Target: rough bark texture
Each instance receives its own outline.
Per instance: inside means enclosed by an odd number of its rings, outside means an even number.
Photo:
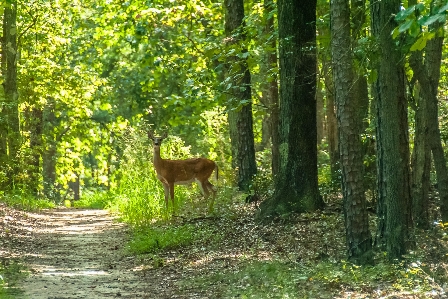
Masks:
[[[350,260],[360,264],[371,263],[373,259],[372,238],[369,229],[369,219],[366,207],[366,201],[364,193],[362,147],[360,136],[362,120],[359,116],[358,96],[353,88],[354,84],[353,58],[351,53],[350,14],[348,0],[331,0],[331,42],[333,65],[333,74],[335,86],[335,96],[337,104],[337,115],[339,135],[339,144],[342,175],[342,183],[346,236],[348,251],[348,256]]]
[[[368,126],[369,104],[368,86],[367,79],[364,72],[354,72],[354,78],[353,91],[357,104],[357,115],[360,119],[359,125],[361,126],[360,132],[363,133]],[[352,47],[356,47],[359,39],[365,37],[365,30],[363,30],[366,16],[365,15],[365,0],[351,0],[352,15],[351,22],[353,26],[351,35],[352,37],[351,43]],[[364,61],[359,61],[357,65],[363,65]],[[362,59],[366,59],[363,56]]]
[[[245,59],[234,56],[228,58],[226,76],[230,76],[233,86],[228,97],[229,107],[228,115],[232,152],[232,164],[237,172],[237,185],[241,191],[249,191],[253,177],[257,172],[255,156],[251,94],[251,76]],[[227,43],[230,45],[238,44],[244,37],[242,30],[244,26],[244,5],[242,0],[224,0],[225,12],[225,31],[227,38]],[[244,104],[239,104],[244,101]],[[242,49],[243,52],[247,50]]]
[[[263,202],[260,207],[259,219],[266,220],[270,217],[295,212],[311,211],[323,207],[323,201],[319,194],[317,182],[317,140],[315,91],[316,85],[316,30],[315,26],[316,16],[316,0],[302,0],[298,1],[286,0],[279,0],[278,5],[280,76],[280,122],[279,126],[280,146],[280,169],[275,181],[275,191],[273,197]]]
[[[431,26],[431,30],[436,31],[437,35],[432,39],[427,42],[424,59],[421,52],[413,52],[409,61],[414,74],[415,79],[419,82],[421,101],[424,102],[426,111],[422,116],[426,118],[423,121],[427,127],[427,137],[432,153],[437,176],[437,182],[440,199],[440,208],[442,220],[448,222],[448,172],[442,144],[438,120],[438,88],[440,76],[440,70],[442,58],[442,49],[444,34],[442,24],[436,22]],[[421,202],[421,198],[414,198],[414,203],[419,205],[416,209],[428,209],[427,203]],[[429,211],[420,211],[416,213],[425,215]],[[416,220],[419,225],[423,225],[422,219]],[[415,1],[409,1],[410,6],[417,2]],[[419,152],[419,156],[424,155]],[[424,195],[417,194],[419,197]],[[426,177],[430,174],[424,174]]]
[[[2,75],[4,79],[3,85],[5,98],[1,108],[1,112],[2,116],[0,126],[0,135],[1,139],[0,146],[1,161],[3,170],[6,174],[5,179],[7,185],[11,185],[16,174],[17,170],[17,155],[20,145],[20,134],[18,102],[17,75],[17,29],[16,25],[17,11],[17,5],[15,1],[11,1],[4,9],[3,26],[2,51]]]
[[[431,154],[428,135],[426,98],[420,96],[419,92],[414,91],[414,95],[417,99],[417,105],[415,113],[415,132],[414,145],[412,159],[411,188],[413,204],[413,216],[416,226],[425,229],[429,228],[429,205],[428,200],[430,184],[430,172]]]
[[[378,65],[377,100],[377,140],[378,168],[378,199],[381,209],[379,213],[379,227],[383,230],[379,235],[384,237],[387,252],[390,259],[397,259],[407,252],[411,244],[409,231],[412,223],[409,175],[409,152],[407,128],[407,100],[405,96],[405,86],[403,60],[400,49],[396,48],[396,41],[392,39],[390,32],[397,26],[392,16],[400,9],[400,1],[394,0],[375,2],[372,6],[372,13],[373,29],[379,43],[380,55]]]

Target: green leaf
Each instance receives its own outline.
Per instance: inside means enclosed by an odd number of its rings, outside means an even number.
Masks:
[[[428,26],[432,24],[437,21],[442,22],[446,21],[445,20],[445,17],[446,16],[437,14],[432,16],[427,19],[426,20],[426,21],[421,24],[424,26]]]
[[[444,6],[440,8],[438,12],[439,14],[448,10],[448,3],[444,5]]]
[[[410,19],[412,20],[409,20],[405,22],[399,26],[399,32],[402,33],[408,30],[414,22],[414,20]]]
[[[435,33],[431,32],[428,33],[420,35],[422,36],[411,46],[410,51],[420,51],[424,49],[427,43],[427,41],[435,37]]]
[[[413,13],[414,13],[416,7],[415,5],[405,10],[400,11],[395,17],[395,20],[398,21],[402,21],[406,19],[407,17]]]
[[[409,34],[413,37],[417,37],[420,33],[421,32],[421,28],[420,27],[416,21],[414,21],[414,23],[413,21],[409,30]]]

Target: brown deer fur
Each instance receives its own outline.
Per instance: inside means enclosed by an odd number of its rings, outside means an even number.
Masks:
[[[160,155],[160,147],[162,142],[167,136],[166,132],[160,137],[155,137],[152,132],[148,132],[148,136],[153,142],[154,159],[153,162],[158,178],[163,184],[165,195],[165,204],[168,211],[168,198],[171,197],[172,204],[174,208],[174,184],[189,184],[196,180],[206,200],[212,192],[212,200],[209,207],[210,212],[213,209],[214,201],[216,197],[216,189],[214,185],[210,183],[209,179],[214,170],[216,181],[218,178],[218,166],[214,161],[204,158],[194,158],[182,160],[176,160],[162,159]]]

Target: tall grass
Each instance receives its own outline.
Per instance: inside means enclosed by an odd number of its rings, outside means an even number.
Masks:
[[[123,220],[135,226],[144,226],[150,224],[153,220],[166,217],[183,204],[187,199],[191,197],[192,190],[188,188],[184,188],[176,187],[175,196],[176,206],[172,207],[170,202],[170,212],[165,209],[164,193],[161,182],[157,179],[155,170],[152,162],[153,156],[152,145],[143,130],[137,130],[129,129],[128,133],[121,143],[124,149],[121,167],[121,177],[114,192],[116,198],[110,203],[110,208],[120,214]],[[170,137],[163,141],[161,152],[162,158],[169,159],[184,159],[190,156],[189,148],[185,146],[181,139],[176,137]]]

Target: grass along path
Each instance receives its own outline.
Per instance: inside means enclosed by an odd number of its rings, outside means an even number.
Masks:
[[[8,209],[0,203],[0,275],[4,276],[7,289],[0,288],[0,298],[28,299],[117,298],[193,299],[218,298],[307,298],[311,299],[374,298],[447,298],[448,280],[446,229],[439,225],[428,232],[416,231],[417,248],[400,263],[390,264],[379,250],[376,255],[375,266],[358,267],[346,262],[343,216],[337,206],[330,206],[323,211],[309,214],[294,215],[287,221],[278,220],[266,226],[254,221],[254,207],[240,204],[226,210],[221,207],[220,214],[205,216],[179,216],[168,222],[159,222],[141,231],[135,231],[134,240],[129,243],[131,232],[125,225],[115,221],[105,210],[58,209],[29,213]],[[11,279],[7,268],[29,273],[26,278]],[[128,245],[135,253],[130,253]],[[19,267],[11,267],[17,263]]]

